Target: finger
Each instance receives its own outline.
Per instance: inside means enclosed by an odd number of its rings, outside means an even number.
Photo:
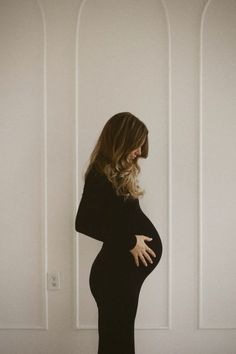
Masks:
[[[147,267],[147,264],[143,255],[140,255],[140,258],[144,265]]]
[[[139,267],[139,261],[138,257],[135,257],[135,262],[137,267]]]
[[[151,263],[153,263],[152,259],[151,258],[147,252],[145,250],[145,256],[147,260]]]
[[[152,256],[156,258],[156,254],[155,253],[151,248],[147,248],[147,252],[149,252]]]
[[[145,236],[145,240],[150,241],[152,240],[152,238]]]

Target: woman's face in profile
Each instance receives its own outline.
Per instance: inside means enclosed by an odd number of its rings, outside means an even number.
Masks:
[[[128,160],[133,160],[138,157],[141,156],[142,152],[142,148],[146,140],[146,137],[142,143],[140,143],[140,144],[137,148],[131,151],[128,156]]]
[[[141,155],[141,146],[136,149],[132,150],[128,156],[128,158],[132,160]]]

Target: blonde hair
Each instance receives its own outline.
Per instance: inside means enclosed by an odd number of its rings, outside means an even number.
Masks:
[[[141,147],[141,153],[140,157],[147,158],[148,154],[148,130],[145,124],[138,118],[129,112],[120,112],[111,117],[106,123],[102,130],[89,159],[89,165],[85,173],[85,179],[93,165],[101,174],[106,174],[108,179],[112,184],[118,196],[124,196],[126,199],[130,197],[135,199],[144,195],[145,191],[139,187],[137,177],[140,171],[140,167],[138,163],[138,157],[131,160],[127,158],[131,151]]]

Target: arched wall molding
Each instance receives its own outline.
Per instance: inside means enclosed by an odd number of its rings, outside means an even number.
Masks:
[[[200,42],[199,65],[199,160],[198,164],[199,168],[199,176],[198,174],[199,182],[199,194],[198,192],[199,207],[198,211],[199,215],[198,221],[199,229],[199,236],[198,259],[198,329],[203,330],[207,330],[211,329],[216,330],[216,329],[225,330],[229,330],[236,329],[236,327],[227,327],[223,326],[219,327],[212,327],[204,325],[203,318],[203,303],[202,305],[203,295],[202,297],[203,289],[202,281],[203,275],[203,236],[202,213],[202,203],[203,205],[202,196],[202,180],[203,170],[202,166],[203,154],[202,144],[203,124],[203,44],[204,26],[206,18],[207,12],[214,2],[214,0],[208,0],[205,5],[202,12],[201,16],[200,25]]]
[[[48,192],[47,183],[47,118],[47,60],[46,62],[47,54],[47,40],[46,19],[44,10],[40,0],[35,0],[35,4],[36,4],[39,10],[41,19],[43,36],[43,134],[44,140],[43,147],[43,169],[44,199],[43,211],[44,219],[44,232],[42,236],[42,277],[44,281],[43,284],[42,294],[43,294],[43,326],[29,326],[27,325],[23,326],[1,327],[0,330],[48,330],[48,303],[47,280],[47,272],[48,268],[47,255],[47,244],[48,234],[47,227],[48,223],[47,214],[48,211],[47,206],[47,198]]]
[[[171,222],[172,218],[172,155],[171,147],[172,137],[172,75],[171,52],[171,38],[170,23],[167,6],[164,0],[159,0],[160,3],[163,9],[166,24],[168,41],[168,120],[168,273],[168,298],[167,302],[168,318],[168,325],[161,327],[150,326],[144,327],[135,327],[135,329],[142,330],[170,330],[172,327],[172,310],[171,306],[172,302],[172,265],[171,261],[172,257],[172,226]],[[76,25],[75,48],[75,193],[76,195],[74,207],[74,215],[76,215],[77,207],[79,202],[78,197],[79,188],[78,183],[79,174],[78,171],[79,162],[78,149],[79,144],[78,133],[78,125],[79,119],[78,108],[79,86],[79,80],[78,76],[79,72],[79,54],[80,32],[80,23],[83,9],[88,0],[83,0],[80,6],[78,13]],[[79,265],[79,242],[78,237],[73,237],[73,244],[74,255],[73,253],[74,273],[74,328],[78,330],[89,329],[93,329],[97,330],[97,326],[84,326],[80,325],[79,320],[79,271],[78,273]]]

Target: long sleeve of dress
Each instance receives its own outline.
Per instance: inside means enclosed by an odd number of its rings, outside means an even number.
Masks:
[[[91,170],[85,181],[82,197],[80,201],[75,221],[75,230],[110,245],[111,247],[115,247],[121,249],[131,250],[136,245],[136,239],[135,235],[132,231],[127,205],[123,198],[116,195],[111,183],[105,176]]]

